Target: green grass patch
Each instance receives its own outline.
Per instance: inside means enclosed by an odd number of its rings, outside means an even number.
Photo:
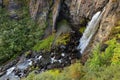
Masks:
[[[38,42],[33,48],[34,51],[39,51],[44,49],[45,50],[50,50],[51,49],[51,45],[52,45],[54,39],[54,35],[52,35],[48,37],[47,38]]]

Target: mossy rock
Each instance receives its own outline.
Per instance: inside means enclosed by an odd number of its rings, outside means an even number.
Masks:
[[[80,27],[79,31],[80,33],[84,33],[84,32],[86,28],[87,27]]]
[[[70,40],[70,34],[68,33],[64,34],[63,34],[57,38],[55,44],[58,45],[66,45]]]

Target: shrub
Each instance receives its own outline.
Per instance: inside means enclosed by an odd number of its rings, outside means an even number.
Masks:
[[[29,74],[29,76],[28,77],[23,79],[24,80],[79,80],[80,78],[80,76],[81,78],[83,74],[82,71],[82,65],[79,63],[74,63],[76,64],[72,64],[70,67],[66,67],[63,71],[60,72],[60,70],[49,70],[40,74],[35,75],[33,72]]]
[[[23,8],[23,19],[19,20],[20,21],[15,20],[11,20],[8,16],[7,11],[3,10],[5,9],[0,9],[0,23],[1,21],[0,28],[1,26],[0,33],[0,63],[1,63],[9,59],[17,56],[24,51],[26,51],[30,49],[31,49],[31,48],[35,43],[39,41],[40,36],[42,35],[43,29],[40,29],[43,27],[37,27],[34,21],[32,21],[29,15],[28,10],[27,8]]]
[[[57,78],[59,74],[59,70],[51,70],[44,72],[40,74],[35,75],[34,72],[30,73],[28,77],[23,79],[24,80],[56,80],[56,78]]]

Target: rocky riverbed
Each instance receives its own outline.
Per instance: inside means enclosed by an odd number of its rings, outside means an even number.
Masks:
[[[24,54],[20,57],[13,61],[12,61],[4,66],[3,65],[0,69],[0,78],[1,76],[0,80],[18,80],[23,77],[25,77],[29,74],[28,73],[34,70],[36,72],[34,73],[39,73],[46,70],[57,68],[61,68],[61,69],[66,66],[68,66],[73,63],[78,59],[80,58],[80,54],[78,50],[77,51],[77,47],[79,43],[79,37],[81,36],[80,33],[73,32],[69,34],[71,35],[70,38],[70,42],[66,45],[60,45],[56,47],[54,47],[49,51],[42,50],[38,52],[37,52],[30,50],[25,54]]]

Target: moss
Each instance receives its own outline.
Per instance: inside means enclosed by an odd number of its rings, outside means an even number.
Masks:
[[[55,43],[57,45],[66,45],[70,40],[70,34],[68,33],[64,34],[62,34],[62,35],[58,37]]]
[[[27,51],[26,53],[25,51],[25,56],[27,56],[31,54],[31,51]]]
[[[85,23],[85,19],[83,18],[80,19],[80,24],[81,24]]]
[[[50,36],[45,39],[38,42],[33,48],[33,50],[37,51],[44,50],[42,49],[46,50],[50,50],[51,48],[52,43],[54,39],[54,34]]]
[[[80,27],[79,32],[82,33],[83,33],[86,28],[87,27]]]

